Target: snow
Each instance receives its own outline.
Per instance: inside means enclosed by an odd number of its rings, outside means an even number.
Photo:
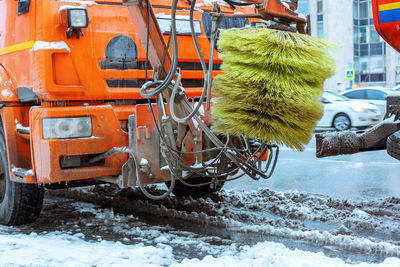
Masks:
[[[15,121],[15,123],[17,131],[24,132],[30,132],[30,127],[28,126],[24,126],[20,123],[19,122],[16,118]]]
[[[70,53],[71,51],[67,44],[63,41],[54,42],[36,41],[31,51],[44,50],[66,50]]]
[[[284,2],[281,1],[282,4],[288,9],[290,9],[290,7],[288,3]]]
[[[169,165],[166,165],[161,168],[160,169],[160,170],[165,171],[169,171],[170,169]]]
[[[324,266],[328,267],[351,266],[399,266],[400,262],[400,259],[394,258],[389,258],[379,265],[363,263],[356,265],[346,263],[342,260],[337,258],[328,258],[322,253],[315,253],[302,251],[297,249],[291,250],[284,246],[284,245],[272,242],[262,242],[252,247],[244,246],[238,255],[231,255],[230,251],[225,252],[223,256],[216,258],[208,256],[201,260],[197,259],[185,259],[180,264],[172,265],[173,266],[186,266],[190,267],[201,266],[224,266],[235,267],[250,266],[255,267],[259,266],[262,267],[266,266],[293,267],[299,266],[316,267]]]
[[[169,265],[175,262],[173,258],[172,248],[168,246],[159,247],[149,246],[145,246],[141,243],[134,245],[125,245],[118,241],[116,242],[102,240],[99,242],[85,241],[82,234],[71,235],[67,233],[55,232],[43,235],[35,233],[27,234],[18,233],[11,235],[3,231],[0,234],[0,265],[4,265],[47,266],[125,266],[134,263],[141,266],[156,266]]]
[[[185,259],[181,262],[175,258],[173,248],[166,243],[174,239],[173,234],[164,234],[160,235],[155,231],[156,246],[145,245],[141,243],[130,245],[117,241],[108,241],[100,239],[99,241],[84,241],[85,235],[81,233],[73,234],[65,232],[54,232],[42,234],[35,233],[25,234],[19,232],[9,233],[12,228],[0,226],[0,265],[53,266],[133,266],[172,266],[176,267],[185,266],[227,266],[231,267],[238,266],[288,266],[292,267],[301,266],[317,267],[322,266],[383,266],[400,266],[400,258],[388,258],[380,264],[361,263],[357,265],[347,263],[340,259],[328,257],[321,252],[317,253],[304,251],[298,249],[292,250],[279,243],[265,241],[252,246],[243,246],[238,248],[234,245],[226,246],[219,257],[215,257],[210,255],[200,258]],[[144,231],[143,233],[147,236],[152,233]]]
[[[302,13],[298,13],[298,16],[303,19],[306,20],[307,20],[307,17]]]
[[[10,91],[6,89],[5,89],[1,91],[2,96],[6,98],[14,95],[13,94],[11,91]]]
[[[171,19],[171,15],[168,15],[164,13],[157,13],[156,16],[158,18],[164,18]],[[184,19],[189,20],[190,18],[189,16],[185,15],[176,15],[176,19]]]
[[[216,3],[221,6],[232,7],[224,1],[222,0],[204,0],[203,3],[199,3],[201,2],[195,4],[196,7],[209,6],[213,6],[214,3]]]
[[[71,8],[76,9],[85,9],[84,7],[78,6],[66,5],[61,6],[59,9],[59,13],[61,10],[68,9],[73,9]]]
[[[361,218],[367,218],[369,216],[368,213],[365,212],[365,211],[358,209],[354,209],[353,212],[355,215]]]
[[[57,0],[57,2],[71,3],[78,4],[84,7],[89,6],[96,5],[98,4],[94,1],[78,0]]]
[[[247,225],[240,228],[244,231],[267,234],[276,236],[281,237],[304,240],[324,245],[328,245],[341,246],[347,249],[368,252],[380,252],[378,253],[394,256],[400,256],[400,247],[386,242],[375,242],[366,238],[361,238],[339,234],[337,235],[332,234],[327,231],[310,230],[306,231],[293,230],[288,228],[278,228],[267,225],[246,226]]]
[[[14,166],[12,166],[12,170],[11,170],[15,175],[15,173],[22,174],[24,176],[32,176],[34,174],[32,169],[26,170],[27,169],[18,168]]]
[[[149,165],[149,163],[147,159],[145,158],[141,158],[140,164],[138,165]]]
[[[203,116],[205,115],[204,105],[201,105],[198,112],[199,112],[200,115]]]

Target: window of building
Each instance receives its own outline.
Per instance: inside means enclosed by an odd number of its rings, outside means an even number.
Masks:
[[[372,4],[371,0],[369,0],[368,5],[368,13],[370,18],[373,18],[373,15]]]
[[[324,37],[323,22],[323,4],[322,0],[318,0],[317,3],[317,36],[318,38],[322,38]]]
[[[367,27],[360,27],[359,30],[359,42],[362,43],[367,43]]]
[[[356,72],[355,83],[375,83],[384,82],[386,78],[385,46],[383,40],[376,31],[373,23],[372,4],[371,0],[353,0],[353,20],[354,30],[353,34],[354,44],[354,55],[353,64]]]
[[[359,37],[360,39],[359,34],[360,36],[359,32],[358,27],[354,27],[353,30],[353,32],[354,44],[358,44],[359,42]]]
[[[369,20],[367,19],[363,19],[359,20],[359,25],[362,26],[367,26],[369,24]]]
[[[383,43],[372,43],[374,44],[370,44],[370,55],[372,56],[379,55],[383,55],[384,53],[383,47]]]
[[[369,54],[369,45],[367,44],[361,44],[360,47],[360,54],[361,58],[363,56],[368,56]]]
[[[360,74],[360,81],[361,83],[365,83],[370,82],[370,75],[366,74],[362,74],[361,76]]]
[[[367,73],[368,71],[368,57],[360,57],[359,59],[360,69],[360,73]]]
[[[354,58],[353,66],[357,74],[358,73],[360,72],[360,67],[359,58],[357,57]]]
[[[324,23],[318,23],[317,26],[317,36],[318,38],[322,38],[324,37],[323,24]]]
[[[381,39],[380,35],[376,32],[375,27],[376,26],[370,26],[370,41],[368,41],[372,43],[379,42],[381,41]]]
[[[381,82],[386,81],[386,77],[385,73],[381,73],[379,74],[371,74],[370,77],[370,81],[373,82]]]
[[[323,13],[323,5],[322,0],[318,0],[317,3],[317,13],[319,14]]]
[[[359,5],[359,18],[361,19],[368,18],[368,2],[360,2]]]
[[[384,57],[380,56],[371,56],[369,59],[369,73],[380,73],[384,72]]]
[[[359,56],[359,45],[358,44],[354,44],[354,49],[353,53],[354,51],[354,56],[357,57]]]
[[[353,17],[355,20],[359,19],[358,4],[357,2],[353,2]]]

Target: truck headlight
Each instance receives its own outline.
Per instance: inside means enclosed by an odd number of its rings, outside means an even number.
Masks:
[[[60,19],[60,23],[63,27],[71,29],[80,29],[88,27],[89,20],[88,15],[88,13],[86,9],[82,7],[70,6],[62,6],[59,10]]]
[[[362,107],[357,106],[353,106],[351,107],[353,111],[358,112],[366,112],[366,110]]]
[[[90,117],[73,117],[69,118],[43,118],[43,139],[56,139],[73,138],[77,138],[90,137],[92,134],[92,122]]]

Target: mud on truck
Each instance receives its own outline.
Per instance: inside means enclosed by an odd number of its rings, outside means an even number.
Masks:
[[[251,0],[246,1],[122,0],[98,0],[94,1],[62,0],[2,0],[0,7],[0,224],[14,225],[32,222],[40,215],[45,188],[52,189],[106,183],[118,184],[121,188],[139,186],[145,195],[153,199],[160,199],[172,192],[176,195],[198,197],[220,189],[226,181],[237,178],[235,174],[246,174],[255,179],[268,178],[274,170],[278,152],[276,146],[240,137],[217,136],[210,131],[210,86],[212,78],[221,73],[219,67],[221,63],[215,45],[217,29],[224,28],[266,26],[265,20],[274,20],[276,27],[290,28],[294,23],[303,33],[306,20],[296,14],[297,1],[273,1]],[[146,191],[145,184],[167,183],[168,189],[163,195],[155,196]]]

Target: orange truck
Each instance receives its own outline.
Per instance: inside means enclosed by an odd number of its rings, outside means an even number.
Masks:
[[[149,80],[167,71],[165,67],[170,60],[172,47],[168,45],[171,29],[171,3],[163,0],[151,0],[151,5],[146,1],[99,0],[94,1],[62,0],[1,0],[0,5],[0,171],[0,224],[13,225],[32,222],[39,216],[45,188],[60,188],[101,183],[115,183],[122,187],[160,183],[171,180],[171,173],[188,179],[176,182],[173,191],[176,195],[200,196],[219,189],[229,175],[237,172],[228,157],[214,147],[218,140],[210,141],[197,126],[196,122],[164,124],[160,122],[169,116],[169,112],[156,107],[167,106],[162,98],[142,98],[141,88]],[[204,73],[192,39],[189,15],[192,1],[178,0],[174,15],[179,48],[180,87],[185,88],[186,99],[197,99],[203,92]],[[221,62],[215,49],[210,53],[212,29],[212,1],[206,0],[197,2],[193,14],[194,31],[206,63],[212,58],[213,76],[220,74],[219,66]],[[219,28],[245,27],[265,25],[253,6],[248,6],[258,1],[249,1],[245,4],[232,1],[221,2]],[[167,138],[175,138],[172,152],[182,153],[183,165],[193,169],[189,174],[183,167],[171,171],[174,160],[169,161],[162,151],[168,142],[160,134],[165,125],[168,131]],[[247,156],[251,159],[267,155],[268,145]],[[205,124],[211,124],[210,112],[206,110],[198,115]],[[184,183],[197,178],[198,182],[193,188]],[[156,67],[155,57],[165,65]],[[218,157],[218,162],[204,164]],[[134,17],[142,12],[141,21]],[[226,139],[220,138],[221,142],[229,143]],[[248,160],[242,164],[250,165]]]

